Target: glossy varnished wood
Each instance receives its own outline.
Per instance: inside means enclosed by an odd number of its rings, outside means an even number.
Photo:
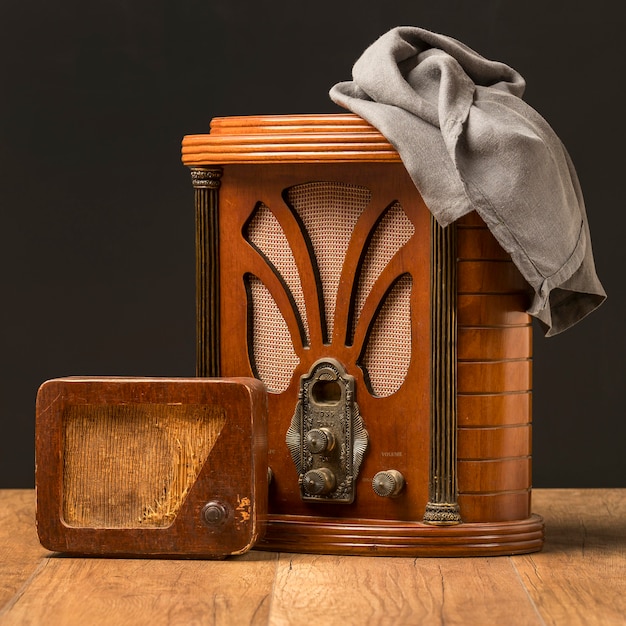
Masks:
[[[531,413],[531,393],[512,393],[506,394],[497,392],[492,394],[487,393],[471,395],[463,395],[458,397],[458,422],[460,427],[482,426],[487,427],[491,426],[496,427],[500,426],[523,425],[528,424]]]
[[[542,523],[530,514],[532,339],[526,282],[476,213],[467,214],[453,226],[457,233],[456,302],[458,337],[448,342],[456,345],[458,456],[456,464],[462,523],[457,531],[427,528],[421,522],[428,496],[430,444],[436,437],[451,450],[454,442],[433,434],[429,417],[434,338],[429,332],[431,292],[430,246],[424,220],[430,216],[394,150],[377,131],[354,115],[333,115],[237,117],[214,119],[209,133],[183,139],[183,162],[193,167],[225,167],[220,197],[220,249],[229,251],[221,259],[220,283],[227,286],[221,301],[221,374],[251,376],[249,312],[243,277],[252,273],[264,284],[284,318],[299,364],[285,392],[270,395],[269,457],[274,476],[270,492],[270,516],[265,547],[298,551],[399,553],[436,554],[462,553],[458,546],[464,543],[468,553],[503,554],[509,546],[512,552],[536,550],[541,547]],[[369,448],[359,475],[356,500],[347,506],[302,503],[294,467],[283,440],[296,404],[299,377],[320,356],[338,359],[356,379],[357,399],[370,436]],[[358,233],[348,247],[341,279],[333,335],[324,336],[319,287],[302,227],[285,205],[284,196],[287,187],[310,181],[333,181],[364,186],[372,191],[372,199],[358,222]],[[383,296],[401,271],[412,274],[413,293],[411,299],[412,355],[406,382],[391,398],[368,395],[359,355]],[[376,283],[361,313],[364,318],[351,341],[346,330],[350,318],[351,286],[380,209],[396,199],[417,228],[414,236]],[[258,204],[266,205],[279,221],[292,250],[302,285],[309,325],[309,344],[301,341],[302,330],[278,274],[246,240],[245,225]],[[383,469],[398,469],[407,481],[401,497],[383,500],[371,491],[371,476]],[[446,552],[445,544],[454,545],[459,540],[452,552]],[[493,546],[482,539],[491,533]]]
[[[457,353],[459,361],[493,361],[515,359],[528,359],[532,352],[532,338],[528,326],[500,327],[475,327],[469,328],[461,326],[458,332],[458,349]]]
[[[210,134],[188,135],[183,139],[182,154],[183,162],[187,165],[195,165],[243,163],[300,163],[401,162],[398,153],[380,133],[365,121],[352,114],[328,115],[254,116],[217,118],[212,121]]]
[[[329,626],[352,624],[416,624],[480,626],[493,623],[535,626],[615,626],[623,624],[626,606],[626,489],[553,490],[534,489],[534,508],[547,522],[546,545],[541,553],[508,557],[422,559],[360,556],[355,557],[255,552],[222,561],[103,559],[60,558],[38,544],[35,528],[35,496],[32,490],[0,490],[0,623],[7,626],[33,624],[60,626],[150,624],[154,626],[176,624],[252,624],[256,626],[294,624],[322,619]],[[320,597],[325,599],[324,609],[320,609]]]
[[[225,165],[222,183],[221,249],[232,251],[221,267],[221,283],[231,286],[222,296],[222,357],[221,370],[223,375],[252,375],[247,340],[250,331],[244,277],[248,272],[259,276],[268,287],[288,325],[295,350],[300,361],[286,391],[269,395],[268,456],[274,477],[270,490],[270,513],[288,515],[410,520],[421,519],[428,497],[428,436],[430,367],[430,338],[428,327],[417,320],[429,318],[429,244],[430,216],[403,168],[396,165],[308,164],[296,167],[281,165]],[[285,436],[295,409],[300,378],[318,358],[329,357],[339,360],[356,379],[358,404],[369,433],[369,448],[358,477],[359,487],[355,504],[349,505],[303,503],[300,494],[295,467],[285,444]],[[300,227],[285,206],[282,190],[309,180],[335,181],[372,188],[372,198],[356,227],[359,231],[346,255],[334,323],[334,335],[324,341],[315,272]],[[397,392],[386,399],[367,394],[363,370],[359,365],[367,332],[383,298],[395,278],[406,271],[413,275],[412,307],[413,327],[419,331],[413,338],[413,349],[407,380]],[[372,289],[363,309],[352,344],[347,345],[346,339],[353,282],[363,251],[362,245],[381,214],[396,199],[415,225],[413,254],[399,254]],[[311,335],[310,345],[303,346],[290,302],[281,283],[244,238],[244,228],[258,202],[262,202],[280,217],[299,267]],[[370,486],[375,473],[391,466],[403,473],[407,481],[406,498],[391,500],[376,496]],[[383,418],[393,414],[395,427]],[[269,537],[274,535],[270,524]]]
[[[465,522],[492,521],[507,521],[527,518],[531,513],[531,455],[532,326],[527,312],[527,286],[516,268],[477,214],[471,213],[460,220],[458,227],[459,274],[458,361],[458,453],[459,501]]]

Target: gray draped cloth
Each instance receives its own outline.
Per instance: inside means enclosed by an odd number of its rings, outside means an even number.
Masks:
[[[438,222],[444,227],[472,210],[476,210],[535,292],[529,313],[539,319],[548,337],[567,329],[598,307],[607,296],[596,274],[585,207],[578,177],[567,151],[547,122],[521,98],[526,82],[515,70],[500,62],[489,61],[455,39],[415,27],[398,27],[383,35],[366,50],[353,67],[353,81],[339,83],[330,90],[332,100],[370,122],[396,148],[415,185]]]

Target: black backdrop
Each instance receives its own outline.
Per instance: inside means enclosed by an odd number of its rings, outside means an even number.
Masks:
[[[577,3],[566,0],[433,0],[274,2],[230,0],[0,0],[0,267],[2,272],[0,318],[0,487],[33,487],[34,400],[40,382],[65,375],[194,375],[194,232],[192,192],[187,171],[180,163],[180,140],[184,134],[206,132],[212,116],[243,114],[337,112],[326,93],[335,82],[349,78],[352,64],[368,44],[394,25],[416,25],[454,36],[488,57],[513,65],[527,80],[526,100],[550,122],[573,156],[586,198],[598,271],[610,298],[601,309],[567,333],[547,340],[536,331],[534,375],[534,485],[544,487],[626,486],[624,383],[624,244],[617,239],[624,224],[624,110],[624,21],[613,13],[620,5],[613,0]]]

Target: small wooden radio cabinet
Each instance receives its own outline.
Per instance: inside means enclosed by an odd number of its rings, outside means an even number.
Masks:
[[[515,267],[478,216],[472,213],[444,230],[436,223],[405,170],[395,149],[371,126],[352,114],[215,118],[208,134],[186,136],[183,141],[183,162],[190,168],[196,200],[198,376],[256,377],[269,391],[268,458],[271,474],[266,535],[256,547],[274,550],[327,553],[431,556],[515,554],[540,550],[543,540],[543,521],[531,512],[531,323],[527,313],[527,286]]]
[[[38,390],[36,408],[36,445],[37,529],[41,544],[52,551],[88,555],[165,556],[219,558],[248,551],[263,534],[267,508],[267,467],[266,448],[267,394],[263,385],[255,379],[147,378],[113,377],[72,377],[48,380]]]

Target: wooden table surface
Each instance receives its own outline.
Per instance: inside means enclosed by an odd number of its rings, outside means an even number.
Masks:
[[[290,624],[351,625],[394,624],[457,625],[626,625],[626,489],[597,489],[589,490],[534,490],[533,511],[545,517],[546,543],[543,552],[515,557],[451,558],[338,557],[253,551],[245,556],[218,561],[69,558],[50,553],[39,545],[34,524],[35,496],[32,490],[0,490],[0,624],[47,625],[148,624],[286,625]]]

